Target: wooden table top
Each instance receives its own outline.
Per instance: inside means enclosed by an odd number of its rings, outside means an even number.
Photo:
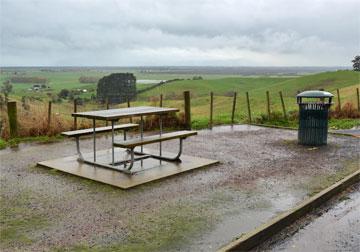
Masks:
[[[72,113],[73,118],[74,117],[82,117],[91,119],[104,120],[114,120],[136,116],[156,115],[165,114],[173,112],[177,112],[180,110],[176,108],[155,107],[151,106],[138,106],[140,107],[135,107],[115,109],[104,110],[92,111]]]

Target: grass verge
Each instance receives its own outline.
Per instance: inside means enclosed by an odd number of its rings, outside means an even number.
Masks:
[[[19,137],[10,139],[7,141],[3,140],[5,139],[0,139],[0,149],[3,149],[7,147],[15,147],[19,145],[17,144],[29,142],[44,143],[51,143],[60,141],[64,139],[65,138],[60,135],[55,135],[57,136],[45,136],[25,137]]]
[[[30,245],[33,241],[32,242],[31,236],[32,232],[38,229],[46,224],[46,219],[36,206],[32,205],[32,196],[30,192],[23,191],[13,196],[8,196],[2,192],[0,200],[0,221],[1,219],[0,233],[1,249],[12,248],[17,248]]]
[[[330,186],[334,184],[352,173],[359,169],[359,167],[358,160],[353,160],[346,163],[343,169],[337,171],[331,174],[325,176],[323,175],[316,176],[312,178],[310,182],[306,187],[307,187],[309,192],[307,195],[312,196]]]
[[[209,220],[209,211],[201,205],[178,203],[179,204],[164,206],[154,211],[157,212],[148,212],[133,216],[129,216],[127,237],[122,241],[117,241],[114,243],[98,245],[91,247],[85,244],[79,244],[69,248],[56,248],[55,251],[62,251],[66,250],[73,251],[92,251],[96,252],[115,251],[119,252],[138,251],[180,251],[183,244],[187,242],[190,237],[194,237],[204,229],[209,227],[212,223]]]

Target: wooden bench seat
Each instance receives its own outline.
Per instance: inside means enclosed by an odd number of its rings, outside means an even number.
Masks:
[[[71,131],[63,132],[62,131],[61,135],[69,137],[76,137],[93,134],[93,128],[89,128],[87,129],[83,129]],[[114,130],[127,130],[131,129],[136,128],[140,125],[137,124],[130,123],[128,124],[122,124],[116,125],[114,126]],[[104,127],[99,127],[95,128],[95,132],[98,133],[110,132],[112,131],[112,127],[110,126],[106,126]]]
[[[124,141],[116,142],[114,144],[115,147],[126,148],[130,149],[134,148],[138,146],[155,143],[175,139],[184,139],[190,136],[197,135],[197,131],[193,131],[183,130],[184,131],[180,131],[168,133],[164,133],[161,135],[156,135],[146,136],[141,139],[142,138],[137,138]]]

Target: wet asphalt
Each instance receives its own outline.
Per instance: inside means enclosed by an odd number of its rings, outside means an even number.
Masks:
[[[360,183],[358,183],[335,197],[320,208],[313,211],[279,234],[259,247],[257,251],[334,251],[360,251]]]

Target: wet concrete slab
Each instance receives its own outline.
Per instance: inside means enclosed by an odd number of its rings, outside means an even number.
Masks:
[[[218,163],[218,161],[209,159],[201,158],[185,155],[181,155],[181,162],[169,162],[160,160],[153,158],[149,158],[135,162],[131,170],[134,174],[129,174],[122,172],[101,167],[78,161],[78,155],[43,161],[39,162],[37,165],[52,169],[54,169],[84,178],[96,181],[124,189],[129,189],[139,185],[179,174],[185,172],[213,165]],[[112,154],[112,149],[97,151],[97,162],[103,164],[111,164]],[[124,149],[115,148],[114,155],[120,160],[129,160],[131,155]],[[93,153],[85,153],[83,155],[86,160],[92,160],[93,156]],[[162,152],[163,156],[171,157],[176,156],[176,154],[167,152]],[[144,149],[145,153],[151,154],[157,152],[153,150]],[[124,170],[123,165],[119,165],[118,168]]]

